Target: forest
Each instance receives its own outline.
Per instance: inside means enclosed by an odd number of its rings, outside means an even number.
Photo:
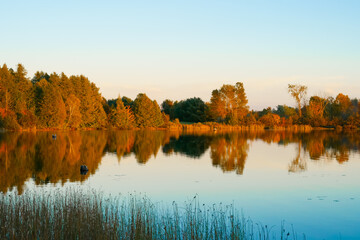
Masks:
[[[4,64],[0,69],[0,128],[8,130],[63,129],[124,129],[147,128],[182,128],[183,124],[200,123],[207,125],[217,123],[223,126],[257,126],[261,128],[285,128],[296,125],[307,125],[313,127],[321,127],[352,130],[360,128],[360,103],[358,99],[350,99],[348,95],[340,93],[335,97],[315,96],[307,96],[307,86],[292,84],[288,84],[288,92],[294,99],[296,106],[279,105],[275,108],[269,107],[260,111],[250,110],[243,83],[239,82],[234,85],[224,84],[218,89],[212,90],[210,102],[205,102],[200,98],[196,97],[178,101],[167,99],[159,105],[156,100],[152,100],[144,93],[139,93],[134,100],[124,96],[120,96],[116,99],[105,99],[101,94],[98,87],[83,75],[70,76],[54,73],[49,74],[41,71],[36,72],[31,79],[27,76],[27,72],[23,65],[18,64],[16,70],[9,68]]]

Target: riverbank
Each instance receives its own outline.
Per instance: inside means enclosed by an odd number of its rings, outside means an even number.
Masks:
[[[360,129],[354,126],[347,125],[341,126],[330,126],[312,127],[311,125],[299,124],[290,125],[284,126],[268,126],[260,124],[240,125],[229,125],[215,122],[193,123],[168,122],[167,124],[161,127],[153,127],[141,128],[137,127],[126,129],[121,129],[112,127],[108,128],[68,128],[64,129],[58,128],[35,128],[37,127],[29,128],[22,128],[15,130],[1,128],[0,132],[13,131],[27,131],[31,132],[38,131],[54,131],[63,130],[68,131],[79,130],[83,130],[87,131],[92,130],[140,130],[144,129],[151,130],[159,130],[182,131],[211,131],[215,132],[220,131],[238,131],[249,130],[253,131],[264,130],[292,131],[299,132],[309,132],[313,130],[332,130],[340,132],[343,131],[356,131],[360,130]]]
[[[131,194],[126,197],[120,196],[115,197],[105,196],[101,193],[94,190],[83,191],[72,189],[68,189],[64,191],[52,191],[29,192],[19,195],[14,193],[5,195],[0,194],[0,239],[210,239],[260,239],[264,240],[271,239],[297,239],[296,235],[292,232],[285,231],[283,224],[280,228],[280,232],[274,232],[268,225],[255,224],[249,219],[244,218],[239,211],[232,206],[213,205],[207,206],[200,204],[196,197],[180,207],[175,201],[170,208],[157,204],[152,203],[146,196],[136,196]]]

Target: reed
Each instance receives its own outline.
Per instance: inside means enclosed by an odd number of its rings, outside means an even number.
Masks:
[[[286,232],[282,224],[280,232],[276,234],[272,229],[266,226],[255,224],[249,219],[244,218],[242,214],[231,205],[224,206],[220,204],[211,206],[200,204],[197,197],[181,206],[174,202],[171,206],[152,203],[146,196],[129,194],[128,196],[106,196],[102,193],[94,190],[78,190],[71,188],[64,190],[52,190],[28,191],[21,195],[13,193],[0,194],[0,239],[146,239],[176,239],[180,240],[217,239],[257,239],[261,240],[274,239],[297,239],[296,234]]]

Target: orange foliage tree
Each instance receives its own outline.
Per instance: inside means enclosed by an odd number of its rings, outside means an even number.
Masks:
[[[324,125],[325,124],[324,113],[326,107],[328,103],[328,100],[324,98],[322,98],[318,96],[312,96],[310,99],[309,104],[307,107],[307,116],[309,119],[311,125],[316,126]]]
[[[234,85],[228,85],[224,84],[219,90],[213,90],[210,105],[210,112],[214,119],[218,121],[225,121],[230,124],[235,125],[240,123],[244,118],[248,112],[249,107],[247,106],[248,102],[242,82],[238,82]]]

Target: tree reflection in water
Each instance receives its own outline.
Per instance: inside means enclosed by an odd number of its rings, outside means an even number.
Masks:
[[[280,145],[297,144],[297,149],[295,157],[289,164],[289,172],[298,172],[306,170],[306,153],[313,162],[322,159],[330,161],[335,159],[341,164],[349,160],[350,152],[358,152],[360,145],[360,137],[356,132],[352,133],[341,134],[331,131],[315,131],[307,133],[302,133],[279,131],[249,131],[227,132],[194,132],[158,131],[143,130],[139,131],[80,131],[58,132],[56,140],[52,139],[52,132],[14,132],[0,133],[0,192],[6,192],[14,187],[21,195],[25,182],[31,177],[37,185],[49,183],[81,182],[85,180],[96,171],[104,154],[109,153],[115,153],[119,161],[133,153],[139,164],[146,164],[152,157],[156,157],[160,149],[166,155],[179,154],[196,159],[201,157],[209,150],[213,166],[221,168],[225,172],[233,171],[239,174],[243,174],[249,149],[249,143],[254,140],[261,140],[267,143],[275,143]],[[81,165],[88,165],[89,171],[88,175],[81,175],[79,170]]]
[[[305,159],[301,156],[301,152],[302,142],[300,139],[298,142],[297,153],[296,157],[292,161],[289,166],[289,172],[298,172],[305,171],[307,169],[307,165]]]
[[[211,144],[211,156],[212,162],[214,166],[218,166],[224,171],[233,171],[235,170],[237,174],[243,174],[245,163],[247,157],[247,153],[249,149],[249,144],[248,144],[246,136],[239,132],[228,133],[230,134],[221,135],[217,135],[213,140]]]
[[[204,134],[198,135],[193,135],[185,134],[175,138],[170,138],[169,142],[163,146],[163,152],[168,154],[175,153],[179,153],[192,158],[200,158],[205,152],[209,147],[211,142],[212,142],[213,138],[211,135]]]

